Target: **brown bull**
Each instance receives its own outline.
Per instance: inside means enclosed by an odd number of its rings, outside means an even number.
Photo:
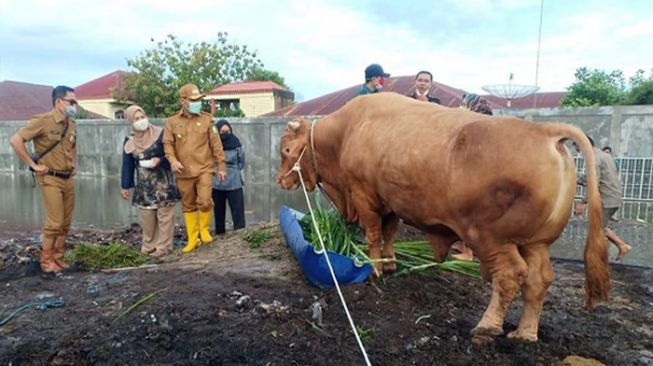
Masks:
[[[576,143],[585,157],[588,174],[590,228],[585,250],[586,286],[586,304],[590,309],[596,301],[607,300],[609,283],[606,242],[602,232],[600,199],[592,147],[582,131],[575,127],[560,123],[532,123],[510,117],[493,117],[416,101],[390,92],[356,98],[334,113],[313,123],[301,118],[288,123],[280,142],[281,162],[277,181],[284,190],[300,187],[299,175],[290,169],[298,162],[308,191],[320,184],[345,218],[358,222],[363,228],[371,259],[393,258],[392,239],[400,218],[425,231],[439,261],[443,259],[450,245],[458,239],[468,243],[479,258],[483,279],[492,282],[493,291],[490,303],[478,325],[472,331],[475,341],[482,342],[502,333],[504,317],[520,288],[524,305],[518,328],[507,336],[532,341],[537,340],[538,324],[544,297],[554,278],[548,247],[559,237],[570,217],[575,192],[576,172],[572,156],[564,143],[568,138]],[[383,267],[377,263],[376,270],[393,269],[392,265]]]

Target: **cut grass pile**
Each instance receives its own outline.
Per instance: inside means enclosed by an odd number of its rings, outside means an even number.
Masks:
[[[128,246],[115,242],[108,245],[100,245],[88,243],[78,243],[73,250],[68,251],[65,258],[68,263],[76,263],[87,269],[98,269],[118,268],[139,266],[148,262],[151,259],[146,255]]]
[[[351,257],[356,260],[363,263],[374,263],[367,255],[367,249],[363,233],[359,226],[346,223],[334,208],[324,209],[319,204],[313,212],[318,227],[327,250]],[[432,247],[428,241],[396,241],[394,245],[397,267],[400,272],[408,272],[424,270],[432,267],[480,278],[479,263],[475,261],[453,260],[447,260],[442,263],[435,263]],[[318,235],[314,228],[310,214],[306,214],[300,221],[301,226],[306,240],[313,244],[318,250],[322,249]]]

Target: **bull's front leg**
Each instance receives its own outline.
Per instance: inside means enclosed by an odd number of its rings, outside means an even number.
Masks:
[[[430,233],[427,233],[426,238],[430,243],[433,249],[435,262],[442,263],[446,259],[449,249],[452,244],[450,239],[442,235]]]
[[[367,196],[363,190],[352,190],[352,203],[358,215],[358,221],[365,232],[365,237],[368,248],[368,257],[372,260],[375,271],[373,275],[381,276],[383,272],[383,264],[381,260],[381,241],[382,219],[377,211],[376,202],[373,198]]]
[[[394,236],[397,230],[399,222],[399,218],[395,213],[390,213],[383,218],[382,223],[383,245],[382,257],[388,262],[383,262],[383,270],[386,272],[392,272],[396,271],[397,267],[396,263],[396,259],[393,246]]]

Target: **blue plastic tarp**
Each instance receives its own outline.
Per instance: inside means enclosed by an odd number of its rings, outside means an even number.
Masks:
[[[326,259],[323,253],[317,251],[313,245],[305,240],[298,218],[302,214],[285,206],[281,206],[279,218],[281,230],[291,251],[302,269],[308,281],[314,286],[321,288],[331,288],[334,284],[328,266]],[[360,265],[356,263],[352,258],[333,252],[327,252],[335,273],[336,278],[339,284],[359,283],[365,281],[370,275],[372,271],[372,266],[368,264]]]

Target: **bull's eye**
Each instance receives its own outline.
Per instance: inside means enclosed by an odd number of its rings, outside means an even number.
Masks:
[[[287,148],[284,150],[286,154],[289,154],[290,153],[290,149],[288,148]]]

